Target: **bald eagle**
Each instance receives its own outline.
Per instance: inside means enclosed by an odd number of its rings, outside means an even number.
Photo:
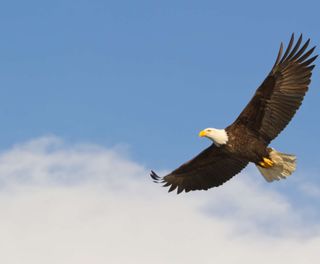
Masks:
[[[269,74],[258,88],[251,100],[233,123],[224,129],[206,128],[199,133],[199,137],[205,137],[213,141],[212,145],[203,151],[191,160],[185,163],[164,177],[160,177],[152,170],[150,175],[156,183],[163,183],[165,187],[169,187],[169,192],[177,189],[177,193],[198,190],[207,190],[221,185],[245,168],[249,162],[254,163],[265,179],[269,182],[286,178],[293,173],[296,167],[296,156],[279,152],[269,146],[270,142],[277,137],[290,121],[300,106],[308,87],[314,66],[312,64],[317,57],[312,55],[315,47],[308,49],[310,38],[302,46],[302,34],[295,44],[293,33],[284,54],[283,50],[283,44],[281,43],[277,58]]]

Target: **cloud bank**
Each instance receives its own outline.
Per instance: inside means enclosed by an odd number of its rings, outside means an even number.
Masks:
[[[165,190],[152,183],[148,176],[149,170],[126,157],[121,151],[88,144],[69,145],[55,137],[43,137],[13,147],[0,154],[0,246],[1,250],[0,262],[9,264],[76,263],[154,263],[249,263],[315,263],[320,257],[320,224],[315,222],[306,227],[306,213],[304,208],[296,208],[290,199],[277,191],[271,190],[248,173],[243,173],[220,188],[205,192],[195,192],[181,195],[167,194]],[[318,189],[305,185],[305,192],[313,192],[314,197],[318,197]],[[298,195],[305,195],[302,190]]]

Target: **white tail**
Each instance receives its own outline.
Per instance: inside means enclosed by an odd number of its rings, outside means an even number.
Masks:
[[[274,162],[273,166],[269,168],[265,168],[261,167],[258,165],[256,165],[258,169],[265,179],[269,182],[276,180],[284,179],[289,176],[295,171],[296,167],[296,156],[279,152],[274,149],[271,148],[270,152],[269,153],[270,159]]]

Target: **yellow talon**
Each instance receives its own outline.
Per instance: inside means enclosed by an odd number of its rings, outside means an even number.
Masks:
[[[264,162],[260,161],[259,164],[261,167],[265,168],[266,166],[266,164]]]
[[[274,163],[271,159],[265,158],[263,158],[263,162],[264,162],[266,166],[267,164],[267,167],[271,167],[275,164]]]
[[[273,166],[274,164],[274,163],[271,159],[265,158],[263,158],[263,161],[261,161],[260,160],[259,165],[264,168],[269,168]]]

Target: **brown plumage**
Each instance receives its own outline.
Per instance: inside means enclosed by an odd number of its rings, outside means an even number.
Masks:
[[[312,70],[315,65],[310,65],[318,56],[308,57],[314,52],[315,46],[306,52],[305,51],[309,45],[310,39],[307,40],[303,46],[299,49],[302,41],[302,34],[293,49],[294,35],[292,35],[288,47],[282,57],[283,47],[282,43],[274,66],[269,74],[257,90],[254,96],[233,124],[234,125],[244,124],[247,127],[259,133],[264,140],[268,143],[280,133],[290,121],[301,104],[305,94],[311,81]]]
[[[291,174],[295,167],[295,156],[280,153],[268,147],[269,143],[283,130],[290,121],[301,104],[308,87],[314,66],[313,63],[318,55],[310,57],[316,47],[307,50],[310,40],[309,38],[302,46],[302,34],[294,45],[293,33],[288,46],[283,55],[283,47],[282,43],[275,63],[271,71],[255,93],[253,97],[235,121],[222,132],[227,142],[218,143],[215,129],[206,129],[203,134],[215,142],[197,156],[162,178],[152,171],[151,176],[155,182],[164,183],[164,186],[170,186],[169,192],[177,188],[177,192],[196,190],[204,190],[221,185],[238,173],[250,162],[255,163],[262,174],[269,181],[286,177]],[[286,174],[285,170],[291,171]]]

